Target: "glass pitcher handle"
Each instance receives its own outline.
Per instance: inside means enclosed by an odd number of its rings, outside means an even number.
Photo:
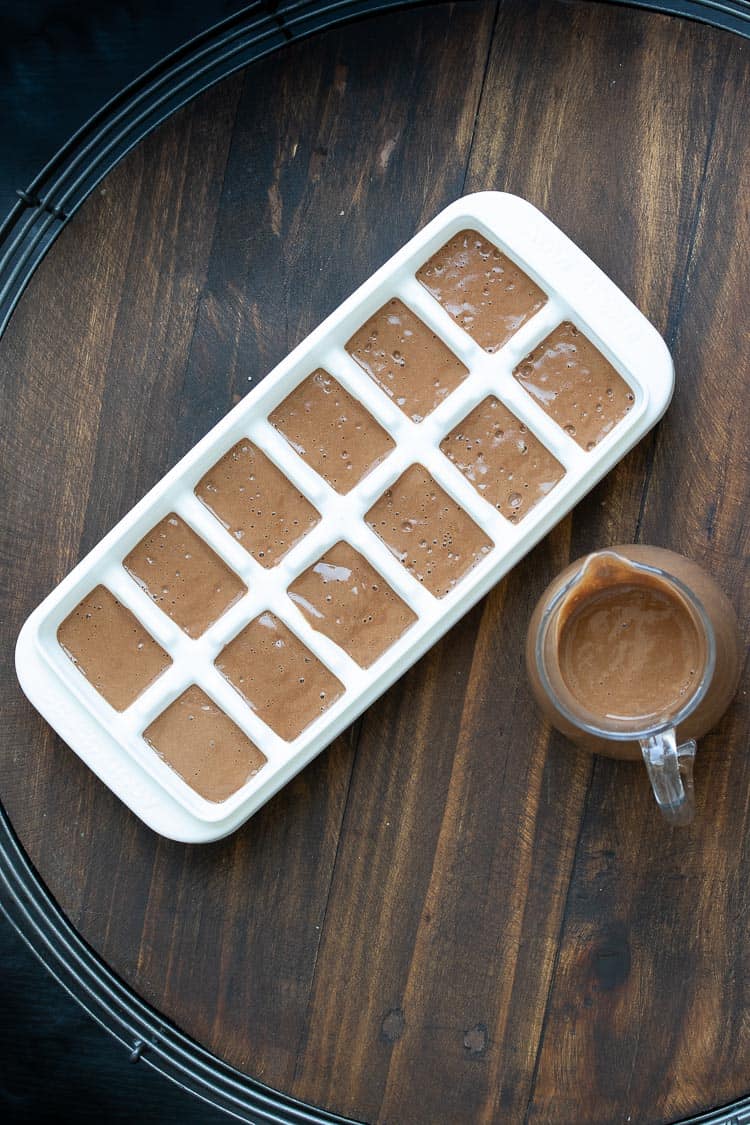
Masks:
[[[678,747],[676,743],[676,732],[672,727],[667,731],[640,740],[641,749],[656,800],[663,815],[672,825],[685,825],[690,823],[694,816],[693,767],[697,745],[693,739]]]

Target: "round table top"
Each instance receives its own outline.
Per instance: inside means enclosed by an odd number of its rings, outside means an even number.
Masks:
[[[391,1123],[665,1122],[728,1102],[750,1088],[748,782],[746,678],[724,722],[698,748],[696,823],[675,831],[658,818],[642,768],[578,753],[545,726],[535,712],[521,663],[526,623],[542,588],[573,557],[612,542],[647,541],[686,553],[711,569],[748,623],[748,380],[750,233],[750,87],[746,43],[724,32],[643,11],[591,3],[489,4],[479,1],[385,14],[294,44],[226,79],[170,118],[117,166],[66,226],[31,280],[0,344],[4,390],[0,435],[8,478],[3,539],[6,649],[29,611],[208,428],[367,276],[443,206],[465,192],[490,188],[515,191],[542,209],[614,279],[663,333],[676,361],[677,391],[665,419],[499,586],[345,734],[233,836],[212,846],[186,846],[160,839],[125,809],[32,710],[9,675],[4,680],[5,746],[0,797],[37,871],[80,934],[133,990],[211,1052],[278,1090],[354,1118]]]

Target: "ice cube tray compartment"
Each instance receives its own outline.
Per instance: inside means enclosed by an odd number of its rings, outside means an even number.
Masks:
[[[354,719],[462,615],[654,424],[668,403],[672,387],[672,362],[658,334],[606,277],[548,220],[523,200],[499,193],[483,193],[456,201],[409,242],[243,400],[121,521],[32,614],[19,637],[17,667],[25,692],[71,746],[140,817],[165,836],[194,841],[215,839],[235,829]],[[300,733],[288,741],[270,726],[214,664],[229,645],[266,612],[283,623],[342,686],[342,693]],[[417,277],[433,255],[464,230],[475,230],[518,265],[547,298],[504,344],[491,353],[474,340]],[[475,565],[437,598],[368,524],[366,516],[413,465],[421,466],[490,543]],[[519,382],[515,370],[557,327],[571,320],[617,370],[635,397],[628,412],[590,452],[581,447]],[[57,627],[82,599],[101,583],[135,616],[173,662],[121,712],[114,712],[56,642]],[[144,537],[172,512],[202,539],[246,590],[197,637],[188,637],[122,566]],[[321,630],[287,592],[343,540],[381,577],[414,620],[366,667],[341,645],[335,629]],[[489,398],[509,410],[560,468],[561,478],[514,522],[499,511],[441,446]],[[157,754],[142,735],[193,686],[206,694],[267,760],[247,782],[220,802],[206,800]],[[282,474],[320,517],[273,560],[261,559],[210,509],[204,481],[239,442],[249,443]],[[349,342],[391,301],[401,302],[467,370],[418,422],[359,365]],[[296,451],[278,427],[286,399],[320,369],[357,403],[387,435],[382,456],[360,474],[361,464],[320,475],[325,463]]]

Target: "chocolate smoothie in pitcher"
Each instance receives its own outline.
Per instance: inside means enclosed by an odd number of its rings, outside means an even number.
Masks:
[[[669,819],[685,824],[692,813],[692,764],[696,740],[717,724],[737,689],[743,656],[736,616],[728,600],[711,577],[695,563],[668,550],[640,545],[627,545],[601,551],[573,563],[551,583],[536,606],[528,629],[526,654],[528,674],[535,697],[549,722],[576,744],[606,756],[645,760],[657,800]]]

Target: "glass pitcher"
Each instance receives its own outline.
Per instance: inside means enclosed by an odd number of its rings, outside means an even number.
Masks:
[[[697,740],[717,723],[736,691],[741,670],[742,650],[736,615],[714,580],[694,562],[664,549],[631,544],[597,552],[573,563],[552,582],[535,608],[528,631],[526,655],[529,678],[538,703],[551,724],[581,747],[612,757],[644,760],[656,800],[664,816],[673,824],[688,824],[694,815],[693,768]],[[690,679],[678,691],[669,690],[659,705],[658,658],[659,631],[670,612],[680,617],[682,633],[691,639]],[[587,612],[600,632],[585,631],[586,657],[598,678],[589,695],[571,677],[564,653],[572,622]],[[621,692],[632,697],[633,706],[608,705],[606,689],[620,644],[630,644],[630,683],[620,684]],[[652,602],[663,616],[644,620],[642,629],[621,610],[618,617],[617,601],[625,605],[624,591]],[[640,668],[636,638],[648,640]],[[629,640],[618,631],[634,624]],[[650,696],[647,708],[637,702],[642,694]],[[665,652],[665,664],[673,653]]]

